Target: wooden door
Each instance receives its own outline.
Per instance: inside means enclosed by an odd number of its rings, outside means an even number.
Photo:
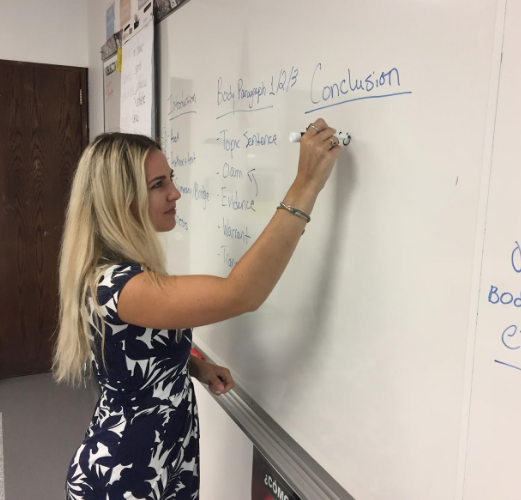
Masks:
[[[50,370],[59,303],[58,296],[58,259],[65,213],[73,174],[88,137],[86,96],[87,69],[82,68],[4,61],[0,60],[0,378],[4,378],[46,372]]]

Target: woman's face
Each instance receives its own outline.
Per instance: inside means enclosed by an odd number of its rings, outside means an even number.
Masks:
[[[163,153],[158,150],[151,150],[147,156],[145,163],[145,170],[148,193],[149,207],[149,217],[158,233],[172,230],[175,226],[176,222],[175,218],[176,212],[176,201],[181,197],[181,193],[176,188],[172,180],[173,176],[173,172],[169,165],[167,160]]]

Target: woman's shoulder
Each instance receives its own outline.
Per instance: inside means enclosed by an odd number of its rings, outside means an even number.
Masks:
[[[115,263],[106,263],[100,262],[99,270],[102,270],[102,274],[100,280],[107,276],[113,276],[115,277],[137,271],[142,271],[142,265],[136,262],[126,261]]]
[[[98,300],[101,305],[111,298],[124,287],[125,284],[134,276],[144,271],[140,263],[132,262],[120,262],[107,264],[101,266],[101,274],[98,283]]]

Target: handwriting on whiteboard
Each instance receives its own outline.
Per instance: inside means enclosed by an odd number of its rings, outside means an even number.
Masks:
[[[314,108],[310,112],[355,100],[387,97],[412,93],[398,67],[389,66],[378,71],[361,71],[347,66],[334,68],[336,77],[321,63],[307,67],[305,73],[296,66],[279,67],[256,75],[218,75],[207,84],[209,88],[194,87],[192,82],[180,79],[172,80],[170,91],[166,101],[166,114],[171,126],[164,127],[161,136],[162,148],[171,166],[180,177],[176,184],[183,197],[178,204],[177,230],[189,231],[188,217],[198,211],[207,210],[205,217],[216,217],[215,226],[218,230],[217,256],[225,267],[232,268],[256,234],[252,234],[253,219],[263,212],[264,207],[259,201],[259,193],[264,187],[257,182],[254,159],[262,149],[269,155],[285,145],[279,140],[281,134],[278,120],[274,119],[270,125],[261,127],[256,120],[242,120],[240,128],[229,118],[236,114],[261,112],[263,116],[297,90],[301,92],[309,89],[309,101]],[[205,165],[214,159],[216,176],[209,180],[196,160],[198,141],[191,141],[191,129],[197,130],[198,110],[211,108],[217,119],[228,117],[224,126],[215,127],[204,143],[216,145],[209,158],[206,148],[201,159]],[[518,266],[521,270],[521,253]]]
[[[521,291],[516,294],[506,291],[499,290],[499,288],[493,285],[491,285],[488,297],[488,302],[492,304],[512,305],[513,306],[519,308],[521,307]]]
[[[220,131],[220,137],[216,139],[223,142],[222,143],[223,150],[229,153],[232,159],[234,151],[241,148],[245,149],[254,147],[271,146],[278,146],[277,141],[277,135],[275,134],[245,131],[243,134],[243,138],[231,137],[229,131],[227,129]]]
[[[357,75],[349,67],[344,73],[343,77],[334,81],[323,72],[322,63],[318,63],[314,69],[311,80],[309,98],[314,108],[305,112],[307,114],[330,107],[365,99],[383,98],[411,94],[412,91],[402,89],[400,73],[396,67],[383,71],[373,71],[368,74]]]
[[[197,98],[196,93],[185,95],[183,90],[180,96],[172,94],[168,97],[167,101],[169,109],[168,114],[169,118],[171,121],[181,116],[188,114],[194,114],[198,112],[192,108],[197,102]]]
[[[273,108],[273,104],[269,105],[278,95],[282,95],[289,92],[296,84],[298,80],[299,70],[295,66],[291,66],[291,68],[281,69],[274,74],[268,76],[267,80],[262,80],[252,83],[248,83],[241,77],[233,84],[224,81],[223,77],[219,77],[217,81],[217,106],[227,108],[228,111],[216,117],[218,119],[237,113],[260,111],[271,108]]]
[[[218,230],[217,252],[221,265],[232,268],[255,236],[256,219],[263,216],[266,207],[260,202],[259,194],[265,184],[257,182],[255,167],[259,165],[254,158],[263,154],[275,156],[285,145],[281,139],[280,121],[271,116],[271,123],[261,125],[269,115],[269,110],[285,102],[297,89],[308,96],[313,109],[306,112],[304,104],[303,114],[355,100],[411,94],[406,77],[398,68],[390,65],[377,71],[363,71],[347,66],[334,68],[336,77],[321,63],[307,67],[305,72],[293,65],[275,67],[275,71],[267,70],[257,74],[216,75],[204,88],[184,79],[172,79],[170,92],[166,101],[166,114],[170,124],[163,128],[161,139],[162,148],[171,166],[180,177],[176,185],[183,196],[178,205],[177,230],[189,231],[188,217],[203,210],[207,211],[205,217],[216,218],[215,226]],[[200,159],[196,161],[198,140],[191,139],[192,130],[199,130],[198,111],[210,109],[217,119],[228,117],[225,125],[211,128],[208,135],[203,138],[205,146]],[[240,119],[240,126],[229,118],[236,114],[263,112],[252,119]],[[216,177],[209,178],[200,165],[201,160],[204,166],[214,160]],[[210,155],[207,144],[215,146]],[[521,252],[518,266],[521,271]]]
[[[506,350],[503,350],[502,359],[493,360],[498,364],[516,369],[521,371],[521,351],[517,351],[521,348],[521,331],[516,324],[511,324],[502,330],[500,338],[502,345]],[[502,289],[499,286],[491,285],[488,294],[488,303],[500,307],[505,307],[505,310],[512,312],[517,308],[521,308],[521,290],[516,292]],[[518,242],[516,241],[510,257],[510,264],[513,271],[517,274],[521,273],[521,248]]]
[[[237,261],[237,259],[232,256],[228,250],[226,245],[222,245],[224,246],[221,246],[221,252],[222,253],[218,254],[222,258],[224,263],[227,267],[232,268],[236,265]]]
[[[226,221],[222,217],[222,228],[224,237],[227,238],[244,242],[247,246],[251,237],[248,233],[248,229],[247,225],[244,229],[240,229],[231,225],[228,218]]]
[[[196,158],[195,153],[187,153],[187,155],[182,157],[178,155],[171,159],[170,162],[171,166],[176,167],[182,167],[189,166],[193,165],[196,161]]]
[[[184,230],[188,231],[188,222],[176,214],[175,218],[176,220],[176,225]]]

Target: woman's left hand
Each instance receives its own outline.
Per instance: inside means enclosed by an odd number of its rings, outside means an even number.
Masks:
[[[197,359],[196,364],[196,368],[192,374],[199,382],[208,386],[211,392],[217,395],[225,394],[231,390],[234,386],[234,382],[230,371],[226,368],[203,361],[204,360]]]

